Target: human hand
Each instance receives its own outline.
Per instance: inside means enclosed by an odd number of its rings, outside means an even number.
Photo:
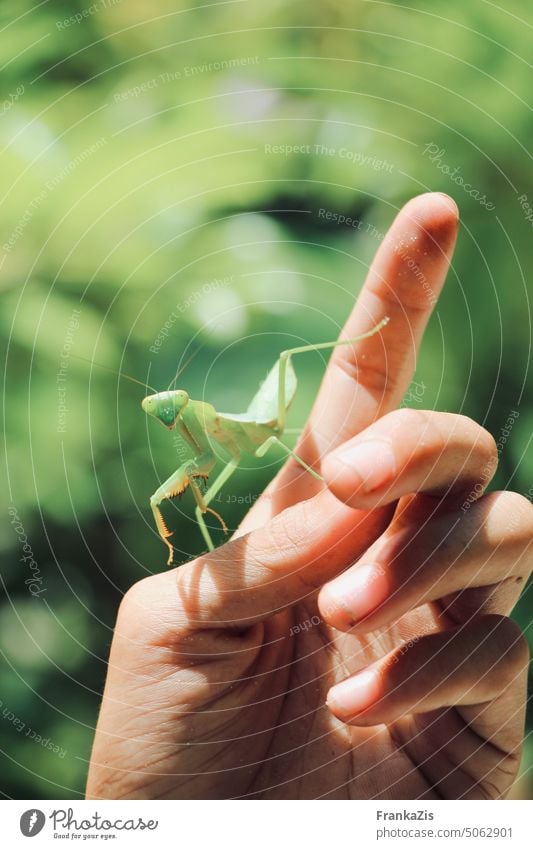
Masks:
[[[327,480],[323,486],[290,460],[248,514],[237,536],[225,545],[180,567],[142,580],[127,593],[119,613],[89,773],[88,798],[485,798],[506,795],[517,771],[523,731],[527,653],[525,639],[508,616],[529,573],[528,552],[533,534],[533,509],[526,499],[509,492],[481,495],[476,484],[488,481],[496,466],[497,448],[488,432],[460,415],[398,409],[411,378],[423,331],[446,274],[456,236],[457,212],[451,199],[437,194],[418,196],[401,210],[380,248],[343,336],[363,334],[387,314],[392,320],[381,334],[335,351],[297,452]]]

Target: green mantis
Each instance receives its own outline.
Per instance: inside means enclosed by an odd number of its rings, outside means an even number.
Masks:
[[[237,468],[243,452],[262,458],[274,445],[280,447],[286,455],[290,455],[314,478],[322,481],[322,477],[281,440],[285,426],[287,412],[296,392],[297,380],[291,360],[293,355],[312,351],[332,349],[340,345],[348,345],[378,333],[388,322],[388,316],[366,333],[352,339],[301,346],[283,351],[244,413],[234,414],[219,413],[210,403],[194,400],[182,389],[169,390],[144,397],[141,408],[149,415],[157,419],[169,430],[176,429],[192,450],[193,457],[185,462],[151,495],[150,504],[159,534],[169,550],[168,566],[172,564],[174,549],[169,540],[171,535],[160,510],[162,501],[181,495],[189,485],[196,502],[196,519],[208,549],[213,551],[214,545],[204,518],[207,511],[216,516],[227,533],[227,528],[222,518],[209,505]],[[205,492],[205,484],[216,463],[216,457],[212,447],[213,440],[229,455],[229,461]]]

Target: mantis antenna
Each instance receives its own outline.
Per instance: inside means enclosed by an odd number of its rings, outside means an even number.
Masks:
[[[156,395],[159,391],[145,381],[142,381],[124,372],[120,372],[116,370],[90,359],[77,355],[70,355],[75,359],[83,361],[114,374],[120,378],[124,378],[143,387],[145,389],[151,389]],[[205,345],[205,343],[198,347],[178,370],[170,383],[167,392],[170,388],[202,349]]]
[[[123,372],[118,371],[95,361],[81,356],[72,354],[71,357],[91,364],[97,366],[98,368],[106,370],[120,378],[124,378],[141,386],[145,389],[150,389],[156,394],[158,390],[147,383],[139,380]]]
[[[167,390],[168,392],[173,384],[175,389],[176,382],[178,378],[185,370],[191,363],[197,355],[205,346],[205,341],[192,353],[182,366],[179,367],[176,373],[170,383]]]

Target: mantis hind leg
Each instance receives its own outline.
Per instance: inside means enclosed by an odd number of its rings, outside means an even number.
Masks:
[[[287,364],[292,356],[297,354],[311,352],[309,351],[331,350],[337,347],[352,344],[372,336],[381,330],[389,321],[389,317],[385,317],[375,326],[371,330],[356,337],[347,339],[342,339],[330,342],[304,345],[285,350],[279,355],[278,412],[278,419],[277,423],[279,432],[283,432],[286,419],[287,409],[285,393],[285,383]]]
[[[161,513],[160,505],[163,500],[172,498],[181,495],[189,484],[190,485],[198,505],[203,504],[201,491],[196,478],[207,479],[209,473],[215,464],[215,456],[210,452],[205,452],[199,456],[184,463],[157,489],[150,499],[150,503],[157,529],[163,541],[169,550],[168,566],[172,565],[173,559],[173,547],[169,540],[172,533],[168,528]]]
[[[255,453],[257,457],[263,457],[273,445],[277,445],[281,447],[287,455],[293,457],[295,461],[314,477],[317,481],[324,482],[324,478],[313,469],[300,457],[291,449],[282,442],[278,437],[273,435],[260,445]]]
[[[222,517],[208,506],[237,468],[240,460],[236,455],[228,463],[220,473],[204,495],[202,499],[203,504],[197,502],[195,515],[203,537],[209,550],[212,551],[215,547],[204,518],[205,512],[212,512],[219,520],[226,535],[228,530]]]

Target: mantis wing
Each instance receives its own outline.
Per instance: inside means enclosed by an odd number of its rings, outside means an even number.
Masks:
[[[278,413],[279,371],[279,360],[277,360],[258,390],[247,409],[247,416],[259,423],[269,423],[277,421]],[[285,389],[285,408],[288,408],[294,397],[297,387],[297,379],[290,358],[286,366]]]
[[[218,413],[219,417],[227,421],[268,425],[272,426],[277,422],[278,416],[279,368],[279,359],[261,384],[258,391],[252,400],[245,413],[235,414],[231,413]],[[285,407],[288,408],[294,397],[297,386],[297,379],[290,359],[286,367],[285,390]]]

